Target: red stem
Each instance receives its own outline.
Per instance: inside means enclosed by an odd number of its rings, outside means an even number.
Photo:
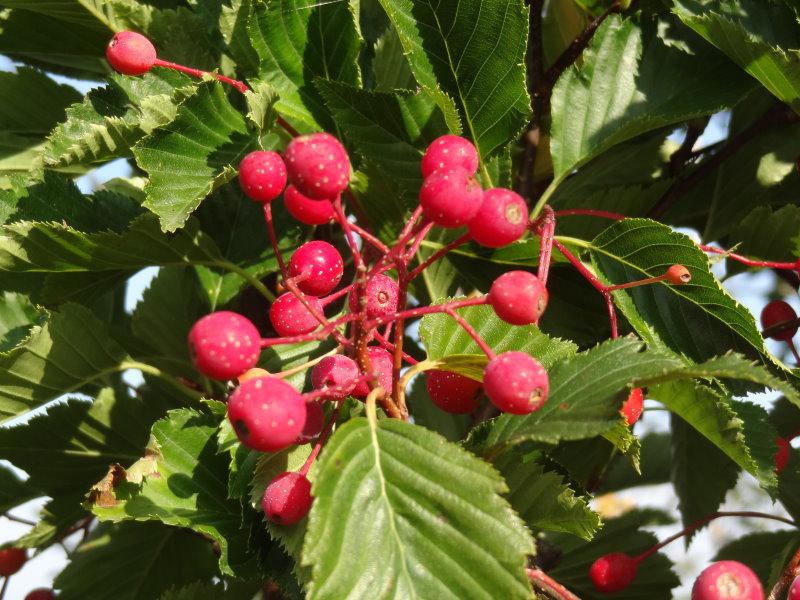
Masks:
[[[350,227],[361,237],[366,241],[370,243],[374,246],[380,251],[385,254],[389,252],[389,248],[381,241],[376,237],[366,230],[355,223],[350,222]]]
[[[311,453],[305,463],[297,472],[303,476],[307,476],[309,470],[322,448],[334,424],[338,418],[340,407],[337,407],[333,412],[330,419],[321,433]]]
[[[271,244],[280,269],[283,280],[289,280],[285,263],[283,259],[282,254],[279,248],[273,220],[270,201],[263,204],[264,215]]]
[[[415,318],[429,314],[441,313],[460,308],[470,306],[484,305],[487,301],[485,296],[480,297],[453,301],[445,304],[425,306],[398,312],[394,314],[375,318],[367,322],[364,327],[368,330],[383,324],[400,319],[410,319]]]
[[[800,271],[800,260],[793,262],[781,262],[765,261],[750,259],[735,253],[729,252],[721,248],[699,244],[699,248],[705,252],[714,254],[725,255],[726,257],[751,267],[763,267],[784,270],[796,270]]]
[[[472,239],[469,233],[465,233],[441,248],[412,270],[409,277],[412,280],[418,276],[433,263],[440,259],[454,249],[459,247],[467,243]]]
[[[539,262],[537,270],[537,276],[542,284],[546,286],[549,274],[552,256],[552,249],[555,232],[556,222],[555,214],[549,205],[545,205],[539,233],[541,237],[540,240],[540,249]]]
[[[629,282],[615,285],[605,286],[606,291],[612,291],[632,288],[640,286],[665,281],[668,276],[665,272],[663,275]]]
[[[251,89],[244,82],[227,77],[219,74],[201,70],[166,61],[159,59],[155,59],[154,66],[172,69],[178,71],[200,78],[206,76],[210,76],[222,82],[232,86],[242,93],[245,93]]]
[[[800,366],[800,354],[798,354],[798,351],[793,341],[791,339],[786,341],[786,342],[790,349],[795,359],[798,366]]]
[[[317,340],[323,340],[331,334],[331,329],[343,324],[357,319],[357,315],[349,314],[334,321],[329,321],[329,326],[314,332],[294,336],[290,336],[275,338],[262,338],[260,341],[261,348],[305,342]]]
[[[305,294],[299,288],[296,283],[297,278],[284,279],[284,285],[301,303],[312,316],[325,328],[329,330],[338,343],[345,346],[353,344],[334,328],[332,327],[330,321],[311,304]]]
[[[404,261],[407,265],[411,261],[413,257],[417,252],[422,243],[435,224],[432,222],[427,222],[415,236],[412,243],[404,255]]]
[[[388,340],[386,336],[377,331],[374,334],[376,341],[382,346],[391,352],[394,352],[397,346]],[[402,354],[403,359],[408,363],[412,365],[418,364],[417,360],[404,352]]]
[[[592,216],[615,220],[622,220],[629,217],[622,214],[602,210],[588,209],[565,209],[563,210],[555,211],[554,215],[557,217],[566,216]]]
[[[528,568],[526,572],[532,585],[536,590],[549,597],[555,598],[558,600],[580,600],[579,597],[573,594],[562,585],[544,572],[538,569],[532,569]]]

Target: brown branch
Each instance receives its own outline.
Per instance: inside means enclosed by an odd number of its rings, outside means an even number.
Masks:
[[[526,572],[533,587],[537,593],[554,600],[580,600],[580,598],[572,593],[542,570],[529,568]]]
[[[800,573],[800,549],[799,547],[784,569],[780,577],[768,596],[767,600],[782,600],[793,581]]]
[[[674,177],[680,174],[693,156],[693,147],[703,132],[708,122],[708,118],[702,121],[702,126],[696,122],[689,123],[686,135],[681,145],[669,158],[669,174]]]
[[[733,156],[748,142],[767,130],[777,126],[798,122],[800,117],[785,105],[781,105],[768,111],[743,131],[729,139],[725,145],[715,154],[687,176],[676,180],[646,215],[651,218],[660,218],[673,206],[676,201],[719,167],[724,161]]]

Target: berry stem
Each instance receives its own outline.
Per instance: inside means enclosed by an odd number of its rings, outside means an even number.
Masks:
[[[800,366],[800,354],[798,354],[798,351],[793,341],[791,340],[787,340],[786,342],[790,349],[795,359],[797,365]]]
[[[761,333],[764,338],[772,337],[776,334],[795,329],[795,328],[800,327],[800,318],[781,322],[764,329]]]
[[[489,360],[492,360],[496,356],[494,352],[471,325],[453,309],[448,307],[444,311],[459,324],[470,336],[486,355]]]
[[[412,270],[410,274],[410,280],[414,279],[418,276],[431,265],[443,257],[451,251],[469,242],[471,238],[470,233],[465,233],[447,244],[438,250]]]
[[[541,282],[546,288],[552,256],[552,249],[556,223],[556,219],[555,214],[549,205],[545,205],[543,209],[543,214],[539,228],[540,237],[540,249],[539,262],[537,270],[537,276]]]
[[[316,358],[297,366],[274,374],[275,377],[284,378],[306,370],[313,367],[324,359],[324,358],[338,354],[342,348],[342,346],[337,346],[337,347],[326,353]]]
[[[562,209],[564,210],[555,211],[554,215],[557,217],[568,216],[591,216],[609,219],[612,220],[622,220],[629,217],[622,214],[602,210],[590,209]]]
[[[263,211],[272,248],[279,266],[282,278],[285,281],[289,279],[284,260],[279,247],[275,230],[270,201],[263,204]]]
[[[306,461],[298,471],[298,473],[306,477],[314,461],[320,452],[338,417],[340,409],[339,405],[333,412],[328,422],[323,430],[320,434],[318,440]]]
[[[410,263],[422,243],[435,224],[432,222],[427,222],[415,236],[412,243],[404,255],[403,259],[406,264]]]
[[[296,279],[289,278],[284,280],[284,285],[303,305],[306,309],[323,327],[328,328],[336,341],[340,344],[346,346],[353,344],[332,326],[330,321],[311,304],[303,292],[299,288],[296,283]]]
[[[9,585],[10,577],[4,577],[2,587],[0,587],[0,600],[4,600],[8,586]]]
[[[796,577],[800,574],[800,547],[795,552],[795,553],[786,565],[784,569],[766,600],[783,600],[786,596],[787,591]]]
[[[237,80],[218,74],[193,68],[160,59],[156,59],[153,65],[178,71],[200,78],[209,76],[219,81],[230,85],[243,94],[251,90],[244,82]]]
[[[618,339],[618,323],[615,308],[611,294],[607,292],[602,292],[606,303],[610,327],[610,339]]]
[[[574,595],[561,584],[539,569],[533,569],[529,568],[525,570],[534,589],[549,598],[553,598],[557,600],[580,600],[578,596]]]
[[[650,284],[667,280],[668,275],[666,273],[662,275],[629,282],[609,286],[605,286],[605,290],[609,292],[612,291],[632,288]]]
[[[715,254],[721,255],[741,263],[747,266],[770,268],[781,270],[794,270],[800,272],[800,260],[793,262],[778,262],[750,259],[741,255],[723,249],[707,245],[699,244],[698,247],[705,252]]]
[[[374,334],[376,341],[382,346],[392,353],[395,352],[396,345],[389,341],[386,336],[377,331]],[[404,352],[402,354],[403,360],[412,365],[418,364],[419,361]]]
[[[442,313],[452,309],[457,309],[469,306],[485,305],[487,302],[485,295],[480,297],[461,300],[456,300],[445,304],[424,306],[395,313],[394,315],[389,315],[378,317],[367,322],[365,326],[368,330],[391,321],[396,321],[399,319],[407,319],[416,318],[428,314]]]
[[[23,518],[17,517],[9,513],[6,513],[1,516],[11,521],[30,526],[34,526],[38,523]]]
[[[329,321],[329,326],[320,330],[306,334],[274,338],[262,338],[260,341],[260,347],[263,348],[319,340],[324,340],[331,334],[331,330],[345,323],[353,321],[357,319],[357,315],[346,315],[333,321]]]
[[[405,323],[404,318],[400,317],[394,321],[394,344],[392,378],[392,394],[403,417],[407,420],[408,412],[405,400],[405,396],[403,392],[400,388],[400,376],[403,365],[403,350],[405,327]],[[398,306],[400,314],[407,306],[407,293],[409,281],[409,275],[406,263],[402,260],[397,260],[396,264],[398,275]],[[374,333],[378,334],[377,329]]]
[[[385,254],[390,251],[388,247],[383,242],[366,230],[355,223],[350,222],[350,226],[358,235],[371,244],[381,252]]]

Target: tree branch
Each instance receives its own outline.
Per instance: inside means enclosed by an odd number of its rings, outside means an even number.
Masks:
[[[780,577],[768,596],[767,600],[782,600],[793,581],[800,573],[800,549],[799,547],[793,556],[786,566]]]

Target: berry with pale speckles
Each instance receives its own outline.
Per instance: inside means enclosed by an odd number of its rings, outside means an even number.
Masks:
[[[27,560],[27,554],[24,549],[12,547],[0,550],[0,577],[8,577],[18,572],[23,567]]]
[[[56,596],[52,589],[44,588],[39,588],[29,592],[26,596],[24,600],[55,600]]]
[[[321,225],[326,224],[334,220],[335,216],[335,211],[332,202],[328,200],[315,200],[300,193],[293,185],[289,185],[286,189],[283,197],[285,206],[290,215],[300,222],[309,225]]]
[[[284,162],[276,152],[268,151],[254,151],[245,156],[239,164],[239,182],[244,193],[251,199],[263,203],[270,202],[279,196],[286,186],[287,174]]]
[[[241,443],[249,448],[264,452],[273,452],[281,450],[295,443],[303,431],[307,417],[307,408],[303,397],[288,383],[275,377],[260,377],[243,382],[229,397],[227,411],[228,417]]]
[[[157,57],[156,49],[148,38],[136,32],[130,31],[122,31],[115,34],[106,48],[106,56],[109,63],[114,70],[122,74],[133,76],[141,75],[149,71],[155,64]]]
[[[780,324],[796,320],[798,316],[793,307],[783,300],[773,300],[766,305],[763,309],[760,318],[762,327],[766,329]],[[786,341],[791,341],[798,331],[798,325],[793,325],[782,331],[772,334],[770,337],[777,340]]]
[[[260,335],[255,325],[242,315],[228,311],[218,311],[205,316],[194,324],[188,336],[189,349],[195,366],[200,372],[213,379],[223,380],[236,378],[255,366],[260,354]]]
[[[538,277],[526,271],[509,271],[496,279],[491,286],[487,299],[499,318],[508,323],[515,325],[526,325],[538,322],[547,305],[548,299],[548,293],[546,288]]]
[[[327,133],[315,133],[294,138],[287,147],[285,156],[289,179],[294,187],[307,197],[319,200],[324,199],[333,200],[348,187],[350,175],[350,165],[346,150],[335,137]]]
[[[764,600],[764,593],[760,580],[754,572],[747,566],[737,561],[719,561],[704,569],[693,584],[691,600]]]
[[[469,140],[459,136],[448,134],[440,137],[433,141],[428,147],[421,162],[421,171],[424,178],[438,170],[459,167],[464,169],[471,175],[475,175],[478,168],[479,160],[476,148]]]
[[[368,352],[373,372],[376,376],[378,381],[378,385],[388,392],[392,390],[393,357],[388,351],[380,347],[374,346],[368,348]],[[362,380],[357,383],[352,393],[354,397],[363,399],[367,397],[370,391],[368,381]]]
[[[470,413],[477,409],[482,386],[480,382],[457,373],[438,370],[432,370],[427,373],[426,388],[432,401],[437,407],[446,412],[456,414],[465,414]]]
[[[306,404],[306,421],[303,430],[296,440],[296,444],[301,445],[307,444],[318,438],[325,425],[325,413],[320,403],[316,401],[311,401]]]
[[[398,302],[399,288],[397,282],[390,277],[383,274],[376,274],[367,282],[366,291],[366,298],[367,302],[366,307],[367,317],[372,319],[391,315],[395,314],[398,308]],[[357,293],[354,290],[349,297],[349,307],[351,312],[355,313],[359,312]]]
[[[546,370],[539,362],[526,353],[517,351],[512,351],[498,355],[489,361],[484,372],[484,389],[491,402],[501,411],[513,414],[528,414],[541,408],[546,401],[549,389],[549,380]]]
[[[346,397],[355,387],[359,374],[359,369],[354,360],[341,354],[326,357],[312,368],[311,377],[313,387],[318,390],[325,388],[328,392],[327,397],[333,400],[340,400]]]
[[[466,225],[476,214],[481,207],[483,192],[478,182],[465,169],[458,167],[436,171],[425,179],[419,193],[419,199],[425,215],[431,221],[443,227],[454,228]]]
[[[293,293],[287,292],[277,298],[270,307],[269,312],[270,321],[278,335],[282,337],[300,335],[312,332],[319,326],[319,322],[303,303]],[[323,307],[319,299],[313,296],[306,296],[307,301],[319,314],[323,314]]]
[[[644,395],[642,388],[634,388],[630,393],[623,405],[620,411],[629,427],[639,420],[643,410]]]
[[[262,501],[262,509],[269,520],[280,525],[292,525],[303,519],[309,511],[313,502],[311,494],[311,483],[304,474],[292,472],[284,472],[273,479],[266,489]]]
[[[288,267],[289,276],[293,278],[300,278],[296,284],[304,293],[316,296],[322,296],[332,291],[339,283],[343,275],[343,259],[335,247],[325,241],[310,241],[299,247],[291,257]]]
[[[528,208],[523,198],[511,190],[500,188],[494,188],[484,191],[482,203],[477,213],[468,223],[469,232],[472,238],[481,245],[492,248],[498,248],[509,244],[519,239],[524,233],[528,224]]]
[[[639,561],[629,555],[619,552],[614,552],[600,557],[591,565],[589,573],[591,580],[596,590],[601,593],[614,593],[626,589],[636,579]]]
[[[787,600],[800,600],[800,575],[793,580],[788,593]]]

